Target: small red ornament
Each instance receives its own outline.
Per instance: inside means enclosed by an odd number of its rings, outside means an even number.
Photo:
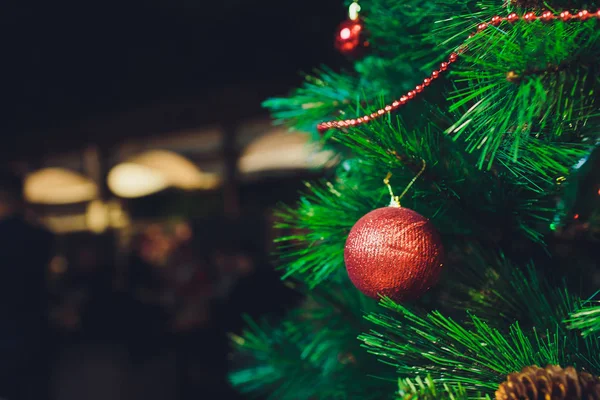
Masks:
[[[363,20],[358,15],[360,8],[357,2],[353,2],[349,8],[349,18],[340,24],[337,31],[335,42],[335,46],[342,54],[353,57],[359,57],[369,45],[367,38],[367,34],[365,29]]]
[[[343,54],[350,56],[359,56],[365,49],[369,45],[366,36],[363,21],[359,19],[355,20],[346,20],[340,24],[336,38],[335,45],[338,50]]]
[[[348,275],[355,286],[365,295],[376,298],[380,295],[387,296],[396,301],[404,301],[418,299],[432,286],[437,283],[443,264],[443,248],[440,235],[430,221],[416,212],[404,207],[390,206],[371,211],[360,219],[352,228],[345,245],[344,257]]]

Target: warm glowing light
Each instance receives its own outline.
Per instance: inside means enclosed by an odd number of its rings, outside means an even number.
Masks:
[[[91,231],[98,234],[105,232],[109,228],[122,228],[127,226],[129,221],[128,217],[118,202],[114,201],[106,203],[100,200],[96,200],[89,203],[86,212],[86,226]]]
[[[95,233],[103,233],[109,227],[108,208],[105,203],[100,200],[96,200],[89,203],[87,208],[86,217],[86,224],[89,230]]]
[[[114,167],[109,173],[107,182],[109,187],[112,192],[121,197],[128,198],[133,198],[145,196],[161,191],[169,186],[165,176],[159,172],[151,168],[132,163],[123,163]]]
[[[67,215],[63,216],[59,215],[52,215],[46,216],[42,218],[42,222],[53,232],[58,234],[67,233],[79,232],[83,232],[88,230],[86,222],[86,218],[85,214],[78,214],[76,215]]]
[[[260,137],[248,145],[241,157],[238,164],[239,169],[243,174],[265,171],[318,168],[326,166],[333,161],[333,153],[329,151],[323,151],[315,145],[310,143],[310,135],[302,133],[291,133],[283,131],[276,131]]]
[[[24,185],[24,194],[27,201],[32,203],[56,205],[78,203],[89,201],[97,197],[98,191],[97,185],[90,179],[78,173],[62,168],[47,168],[35,172],[26,177]]]
[[[51,273],[55,275],[59,275],[63,274],[67,271],[68,267],[68,263],[67,259],[63,256],[62,256],[56,255],[58,256],[53,257],[49,265],[49,269]]]
[[[172,152],[161,150],[154,150],[141,154],[130,161],[133,163],[147,167],[160,172],[165,178],[169,184],[178,188],[186,190],[203,189],[211,188],[217,185],[218,180],[214,175],[203,172],[192,162],[180,155]]]
[[[188,241],[192,238],[193,234],[191,227],[186,223],[180,223],[175,226],[175,235],[177,239],[183,242],[187,242]]]
[[[108,218],[109,223],[110,227],[115,228],[124,228],[128,226],[130,222],[129,216],[123,209],[120,203],[116,200],[112,200],[107,204]]]
[[[110,172],[108,178],[108,185],[112,192],[121,197],[128,198],[141,197],[155,193],[170,187],[174,187],[186,190],[208,189],[216,187],[219,183],[219,179],[216,175],[203,172],[194,164],[185,158],[175,153],[161,150],[154,150],[142,154],[114,167]]]
[[[340,32],[340,37],[345,40],[350,38],[351,34],[351,30],[348,28],[343,28]]]
[[[577,220],[578,218],[579,220],[579,214],[575,214],[573,217],[573,219]]]
[[[91,232],[100,234],[111,228],[116,229],[124,228],[130,225],[130,219],[117,200],[112,200],[106,203],[99,200],[94,200],[88,204],[85,212],[73,214],[61,215],[47,215],[41,218],[42,222],[53,232],[59,234],[79,232]]]

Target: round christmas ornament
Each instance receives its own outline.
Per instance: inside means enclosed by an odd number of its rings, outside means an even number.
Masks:
[[[353,2],[349,8],[349,18],[340,24],[337,31],[335,43],[336,47],[342,54],[353,57],[359,57],[369,45],[365,28],[364,23],[358,14],[360,10],[360,7],[357,2]]]
[[[400,206],[398,199],[393,197],[392,205],[371,211],[360,219],[352,228],[346,242],[344,256],[347,272],[354,285],[364,294],[370,297],[386,296],[396,301],[404,301],[418,299],[432,286],[437,282],[442,269],[444,253],[441,238],[433,224],[426,218],[414,211]]]

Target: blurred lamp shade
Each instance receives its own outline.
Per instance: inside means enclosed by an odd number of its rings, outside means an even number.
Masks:
[[[88,204],[85,217],[87,229],[95,233],[102,233],[109,228],[123,228],[127,226],[129,222],[128,217],[122,208],[118,201],[104,202],[100,200],[94,200]]]
[[[61,168],[45,168],[32,173],[26,177],[24,184],[24,191],[25,199],[31,203],[53,205],[60,205],[87,202],[97,197],[98,193],[98,187],[92,180],[76,172]]]
[[[238,163],[238,168],[242,174],[248,174],[266,171],[287,170],[294,170],[320,168],[327,166],[332,161],[333,153],[328,151],[323,151],[315,144],[310,143],[310,135],[298,132],[292,133],[281,130],[265,134],[252,142],[246,147]]]
[[[118,196],[125,198],[134,198],[146,196],[160,191],[170,187],[174,187],[185,190],[209,189],[218,185],[219,181],[216,176],[202,172],[195,164],[178,154],[162,150],[153,150],[141,154],[132,158],[127,161],[116,166],[108,174],[108,185],[111,191]]]
[[[133,198],[146,196],[163,190],[169,186],[165,177],[157,171],[144,166],[127,162],[116,166],[109,172],[107,180],[108,185],[111,191],[118,196],[126,198]]]

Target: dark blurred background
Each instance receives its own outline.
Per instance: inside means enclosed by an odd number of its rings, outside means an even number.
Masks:
[[[2,63],[2,145],[0,149],[0,301],[0,399],[184,399],[241,398],[227,384],[226,371],[240,361],[232,358],[227,333],[242,330],[242,313],[281,315],[299,300],[279,279],[272,255],[276,203],[294,201],[304,180],[326,175],[331,155],[309,146],[307,134],[275,126],[260,104],[266,97],[284,95],[302,82],[301,73],[323,64],[340,67],[344,61],[333,49],[334,32],[347,13],[339,0],[293,2],[268,0],[238,1],[151,0],[95,3],[67,2],[3,2],[0,12]]]

